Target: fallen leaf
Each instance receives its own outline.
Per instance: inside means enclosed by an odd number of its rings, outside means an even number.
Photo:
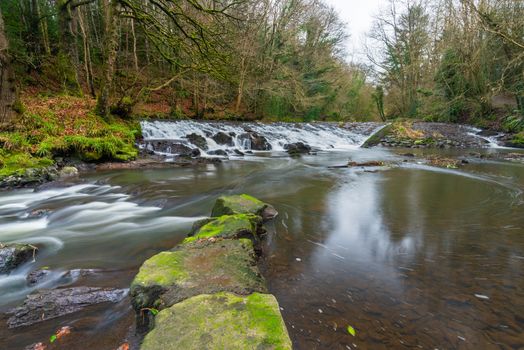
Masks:
[[[56,336],[57,340],[71,333],[71,327],[67,326],[65,326],[61,328],[56,332]]]
[[[53,343],[57,340],[57,336],[56,335],[52,335],[49,340],[51,342],[49,343]]]
[[[355,330],[352,326],[348,326],[347,329],[348,333],[353,336],[355,337],[356,336],[356,332]]]
[[[117,350],[129,350],[130,348],[129,343],[123,343],[123,344],[119,346]]]

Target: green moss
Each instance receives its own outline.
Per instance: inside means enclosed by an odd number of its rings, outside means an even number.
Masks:
[[[180,349],[270,349],[292,349],[292,345],[285,325],[280,313],[278,304],[273,295],[255,293],[246,297],[242,297],[229,293],[219,293],[211,295],[201,295],[193,297],[160,312],[155,321],[155,328],[145,338],[142,344],[141,350]]]
[[[267,206],[265,203],[249,195],[245,194],[240,195],[226,196],[219,197],[216,202],[212,210],[212,214],[211,216],[215,217],[224,215],[245,214],[249,214],[260,215]]]
[[[250,214],[237,214],[235,215],[223,215],[204,225],[196,232],[194,236],[186,238],[183,243],[190,243],[202,239],[206,239],[214,237],[229,238],[235,238],[241,235],[254,235],[256,232],[257,221],[259,220],[257,216]]]
[[[510,142],[511,145],[515,147],[524,147],[524,132],[520,132],[522,133],[516,134],[514,135]]]
[[[266,292],[265,285],[256,265],[253,243],[248,239],[240,239],[238,240],[218,240],[213,242],[209,241],[181,245],[174,251],[161,253],[153,257],[144,263],[132,284],[130,292],[133,305],[139,315],[144,308],[153,308],[161,309],[197,295],[228,291],[241,295],[245,295],[255,292]]]
[[[3,150],[0,150],[0,179],[7,176],[16,175],[20,176],[25,173],[27,169],[33,168],[38,169],[47,167],[52,165],[53,163],[52,159],[46,158],[34,157],[29,154],[25,153],[14,153],[16,154],[7,153]]]
[[[181,283],[188,277],[188,273],[183,266],[184,252],[162,252],[145,261],[134,280],[131,286],[151,286],[155,285],[162,286],[168,286],[177,282]]]

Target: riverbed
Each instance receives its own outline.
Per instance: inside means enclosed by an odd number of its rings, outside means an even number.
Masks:
[[[471,156],[472,150],[417,150],[415,160],[401,155],[409,150],[354,147],[291,158],[283,152],[258,153],[220,163],[181,168],[101,171],[81,174],[58,187],[51,186],[35,192],[28,189],[0,193],[0,242],[27,242],[42,247],[35,261],[7,277],[0,277],[0,311],[4,312],[21,303],[27,294],[38,288],[78,285],[128,288],[142,262],[159,251],[171,248],[184,238],[194,221],[207,215],[217,197],[223,194],[248,193],[273,205],[281,213],[268,227],[261,268],[271,293],[277,297],[295,349],[521,349],[524,345],[524,163]],[[127,298],[119,303],[98,305],[67,316],[12,330],[7,329],[4,316],[0,321],[0,349],[19,349],[47,338],[63,325],[72,326],[72,332],[62,344],[67,349],[115,349],[126,340],[132,343],[134,315]],[[428,166],[417,161],[425,153],[464,157],[469,162],[458,169],[445,169]],[[42,266],[57,274],[43,285],[27,288],[25,280],[27,273]],[[331,168],[349,161],[380,160],[390,165],[376,169],[363,167]],[[64,280],[59,272],[87,268],[90,272]],[[486,154],[518,152],[504,149],[474,150]],[[355,328],[356,336],[348,334],[347,326]]]

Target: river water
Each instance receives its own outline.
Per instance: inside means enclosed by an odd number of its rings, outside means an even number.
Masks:
[[[9,276],[0,277],[0,313],[20,303],[35,288],[78,285],[127,288],[142,262],[159,251],[171,248],[184,238],[193,221],[209,214],[215,199],[222,194],[248,193],[274,205],[280,214],[270,225],[261,268],[272,293],[277,296],[295,349],[524,349],[524,164],[507,161],[471,160],[459,170],[440,169],[402,160],[401,150],[363,149],[354,147],[293,159],[280,152],[254,155],[217,164],[185,168],[103,171],[84,174],[61,187],[38,191],[20,190],[0,193],[0,242],[21,241],[39,245],[42,249],[35,262],[25,266]],[[0,349],[21,349],[32,343],[45,340],[59,328],[66,325],[73,326],[72,334],[62,341],[64,349],[115,349],[132,334],[133,317],[128,298],[119,303],[99,305],[68,316],[13,330],[6,329],[5,318],[0,319]],[[398,164],[388,169],[329,168],[347,163],[348,159],[356,161],[382,160]],[[29,271],[45,266],[55,272],[52,278],[31,289],[26,286],[25,277]],[[59,273],[73,269],[94,269],[89,274],[64,280]],[[46,216],[34,218],[27,215],[36,210],[45,210]],[[467,155],[469,151],[446,151],[456,155]],[[347,326],[355,327],[356,337],[348,333]],[[511,152],[489,149],[480,152]]]

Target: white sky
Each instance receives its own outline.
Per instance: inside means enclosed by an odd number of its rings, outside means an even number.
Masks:
[[[373,16],[379,13],[380,4],[384,5],[385,1],[383,0],[323,0],[328,4],[334,7],[338,12],[341,19],[347,23],[348,29],[350,36],[347,46],[348,55],[350,55],[349,60],[362,61],[362,45],[366,34],[370,29],[373,20]]]

